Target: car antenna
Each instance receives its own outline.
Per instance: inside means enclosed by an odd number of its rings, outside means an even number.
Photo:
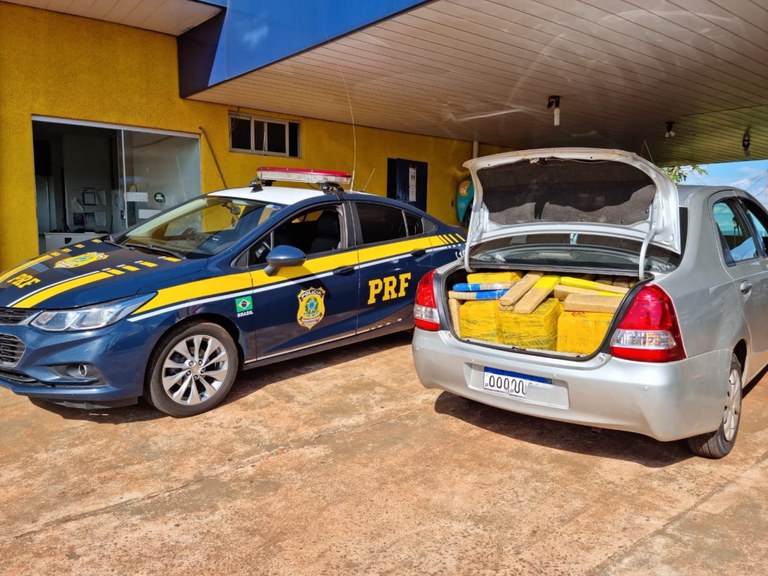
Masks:
[[[344,86],[349,108],[352,127],[353,147],[353,160],[352,177],[349,190],[354,191],[354,182],[356,170],[356,128],[350,94],[346,80],[343,72],[336,61],[336,66],[339,73],[341,75]]]
[[[375,172],[375,168],[374,168],[371,173],[365,185],[362,189],[363,191],[367,190],[367,187]]]

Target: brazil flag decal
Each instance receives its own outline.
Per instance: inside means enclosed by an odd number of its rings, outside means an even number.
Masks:
[[[237,317],[241,317],[251,315],[253,314],[253,304],[251,296],[245,296],[237,299],[235,302],[236,303]]]

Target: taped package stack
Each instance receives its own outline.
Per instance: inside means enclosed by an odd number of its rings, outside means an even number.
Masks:
[[[498,299],[513,285],[522,278],[517,272],[494,272],[492,273],[472,273],[467,275],[467,283],[454,285],[454,290],[450,294],[450,305],[455,328],[457,327],[456,316],[459,316],[458,331],[462,337],[501,343],[501,332]]]
[[[497,307],[500,319],[502,343],[520,348],[546,350],[556,350],[558,327],[558,319],[562,311],[562,304],[555,298],[547,298],[530,313],[517,313],[513,310],[502,310]]]
[[[556,351],[579,354],[592,354],[602,342],[613,318],[613,313],[573,311],[563,311],[558,320],[556,346]]]
[[[563,277],[536,272],[488,272],[467,275],[467,283],[457,283],[449,293],[449,302],[454,329],[461,338],[491,342],[527,349],[549,350],[582,355],[594,353],[602,342],[616,311],[632,284],[622,279],[601,278],[595,281],[587,278]]]
[[[459,307],[451,306],[459,315],[459,332],[462,338],[478,339],[522,348],[552,350],[556,348],[557,332],[557,319],[562,310],[562,305],[557,299],[548,297],[559,281],[559,277],[537,275],[536,279],[518,302],[521,306],[512,306],[502,309],[500,305],[500,298],[509,290],[502,290],[492,299],[485,299],[480,295],[474,300],[467,300]],[[502,280],[500,275],[510,273],[485,273],[482,279],[486,284],[507,281],[517,283],[523,279],[519,274],[513,273],[516,277]],[[477,278],[469,275],[467,284],[472,285]]]

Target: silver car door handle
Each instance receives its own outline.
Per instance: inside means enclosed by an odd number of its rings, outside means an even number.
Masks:
[[[745,296],[750,294],[752,290],[752,286],[751,282],[747,281],[745,281],[740,284],[740,289],[741,293],[745,295]]]

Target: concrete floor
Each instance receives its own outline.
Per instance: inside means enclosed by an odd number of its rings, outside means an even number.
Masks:
[[[734,453],[719,462],[692,457],[683,443],[664,444],[626,433],[594,430],[507,413],[421,387],[415,376],[408,337],[400,335],[303,360],[243,373],[228,403],[204,415],[182,420],[162,416],[145,405],[98,412],[39,406],[0,389],[0,574],[21,574],[268,574],[272,575],[535,574],[643,575],[764,574],[768,543],[764,536],[768,527],[768,381],[746,395],[741,433]]]

